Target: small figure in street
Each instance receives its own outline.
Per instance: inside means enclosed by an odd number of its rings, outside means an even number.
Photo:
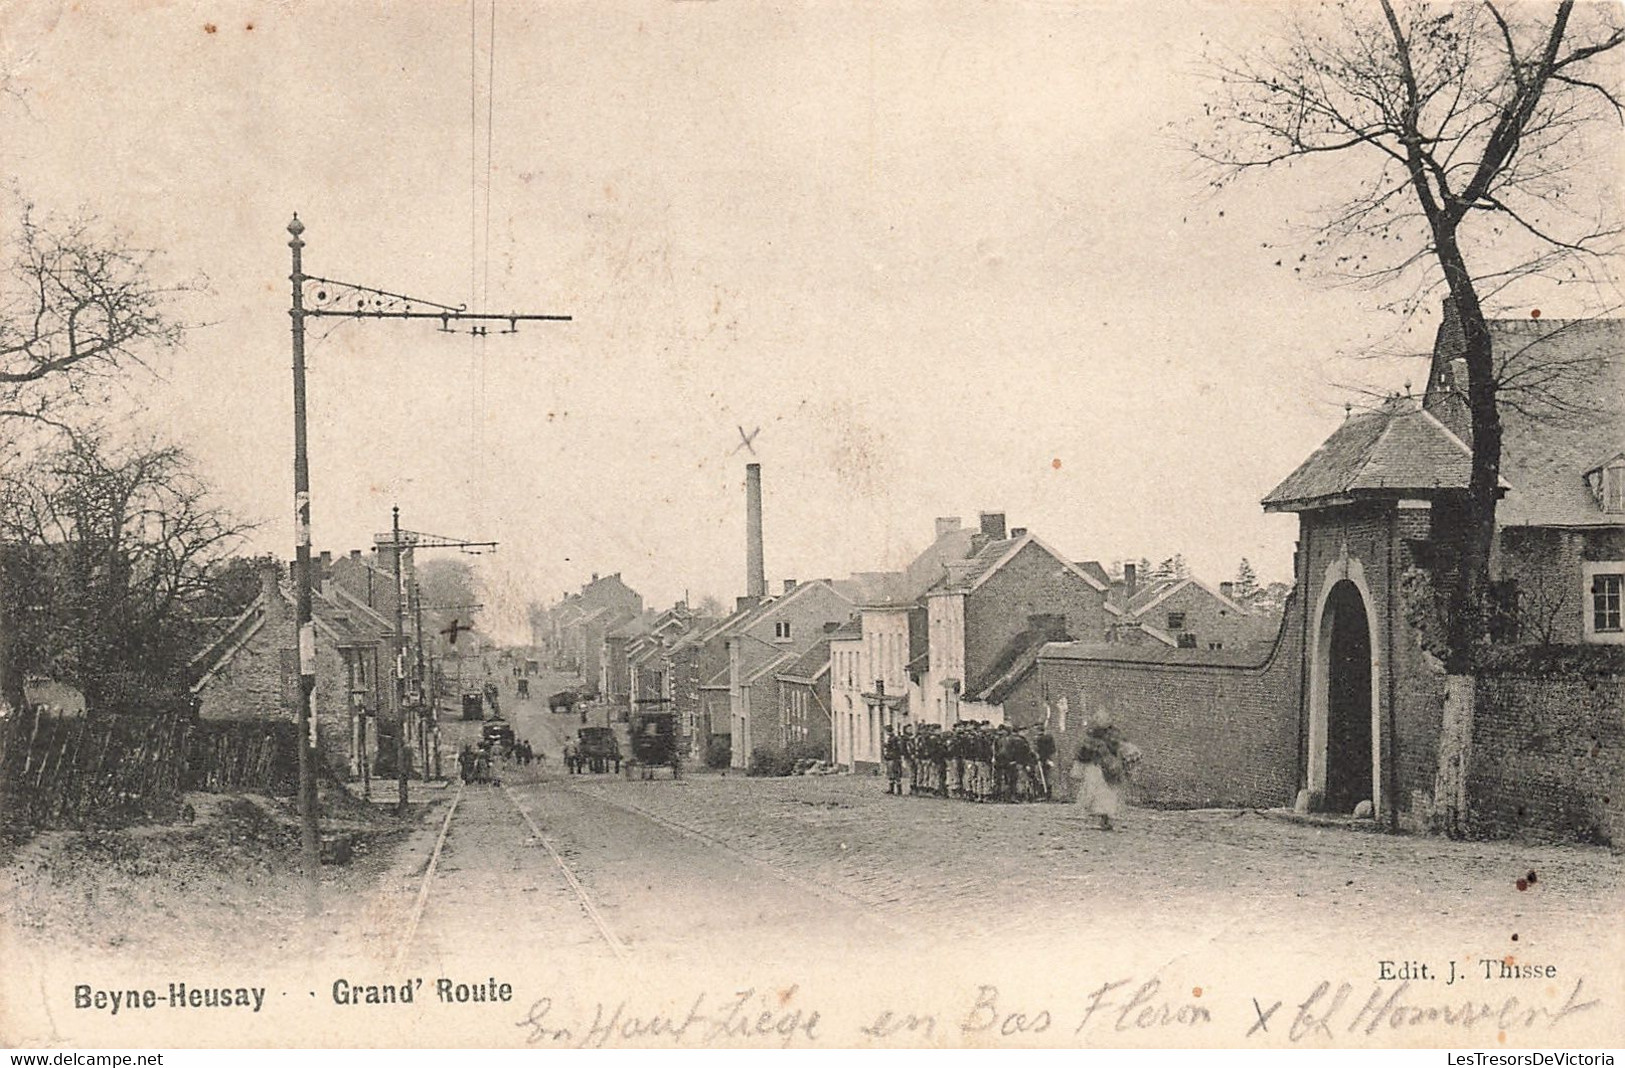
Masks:
[[[459,753],[458,760],[460,773],[462,782],[466,785],[473,781],[475,766],[475,760],[472,746],[464,745]]]
[[[881,751],[882,758],[885,764],[888,782],[887,793],[901,795],[902,757],[901,741],[898,737],[892,725],[888,724],[884,729]]]
[[[1084,740],[1078,751],[1072,774],[1079,784],[1077,802],[1087,813],[1097,817],[1101,830],[1114,830],[1113,821],[1121,806],[1121,792],[1140,757],[1139,749],[1124,739],[1113,723],[1109,712],[1103,710],[1086,729]]]
[[[930,735],[930,755],[932,766],[932,790],[937,796],[945,798],[948,796],[948,779],[949,749],[948,740],[940,728],[934,727]]]
[[[1046,728],[1039,728],[1034,744],[1034,749],[1037,761],[1037,772],[1040,778],[1039,785],[1044,800],[1054,800],[1054,783],[1055,757],[1057,749],[1055,739]]]
[[[920,792],[920,743],[916,741],[912,723],[903,723],[903,771],[908,771],[908,798]]]

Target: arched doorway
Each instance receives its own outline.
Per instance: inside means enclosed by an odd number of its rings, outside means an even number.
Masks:
[[[1330,589],[1322,616],[1326,718],[1325,735],[1325,779],[1322,805],[1327,811],[1348,814],[1362,801],[1374,800],[1373,675],[1371,628],[1366,605],[1359,589],[1349,580],[1341,580]]]

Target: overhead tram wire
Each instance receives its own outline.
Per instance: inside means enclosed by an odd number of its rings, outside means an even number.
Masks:
[[[479,275],[478,220],[479,216],[478,115],[478,0],[470,1],[470,303],[477,302],[480,294]],[[469,413],[470,425],[470,515],[477,526],[482,521],[483,446],[481,430],[483,422],[482,397],[479,381],[483,368],[483,342],[477,332],[470,331]]]
[[[496,23],[496,0],[489,0],[489,34],[487,56],[486,102],[487,106],[486,139],[486,164],[484,180],[484,202],[482,275],[482,304],[489,307],[491,209],[494,144],[494,122]],[[479,418],[477,443],[478,459],[476,470],[476,502],[474,516],[476,523],[483,525],[486,464],[486,429],[487,373],[485,335],[481,334],[476,379]]]

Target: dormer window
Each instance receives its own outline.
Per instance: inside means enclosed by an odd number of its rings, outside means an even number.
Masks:
[[[1586,473],[1588,484],[1602,511],[1607,514],[1625,514],[1625,454],[1622,454]]]

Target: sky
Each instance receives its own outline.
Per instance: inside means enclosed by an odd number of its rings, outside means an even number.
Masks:
[[[1343,175],[1334,169],[1285,171],[1216,192],[1187,149],[1210,91],[1203,55],[1245,46],[1280,23],[1280,8],[1264,3],[746,4],[715,0],[388,4],[352,2],[75,4],[6,0],[0,40],[15,97],[0,103],[0,136],[11,195],[63,216],[85,211],[159,253],[161,274],[209,282],[176,309],[196,326],[150,377],[129,381],[127,426],[184,442],[228,506],[258,525],[250,549],[293,553],[288,219],[300,214],[306,272],[455,305],[575,317],[478,339],[415,323],[313,321],[309,352],[313,536],[319,550],[367,547],[399,504],[404,528],[501,544],[478,561],[491,623],[510,624],[597,573],[619,572],[653,604],[744,593],[743,465],[762,463],[769,584],[899,566],[929,541],[935,517],[998,511],[1077,561],[1185,557],[1199,575],[1219,582],[1246,556],[1264,579],[1290,579],[1296,517],[1264,515],[1257,502],[1335,428],[1355,390],[1422,386],[1436,314],[1399,321],[1376,298],[1279,265]]]

